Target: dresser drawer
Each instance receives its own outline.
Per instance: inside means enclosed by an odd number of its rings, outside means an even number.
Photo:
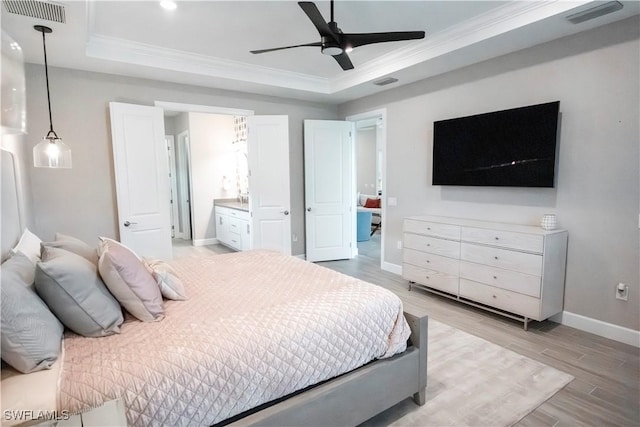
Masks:
[[[528,317],[537,320],[542,320],[540,317],[540,300],[529,296],[514,292],[475,282],[461,278],[459,284],[460,296],[513,313]]]
[[[407,248],[453,258],[459,258],[460,252],[460,243],[456,241],[447,240],[439,238],[415,234],[407,233],[404,236],[404,247]]]
[[[460,260],[459,273],[461,277],[504,289],[538,298],[540,297],[541,280],[540,276],[535,276],[489,266],[472,263]]]
[[[431,222],[406,219],[404,222],[404,232],[420,234],[454,240],[460,240],[460,226],[436,223]]]
[[[458,291],[458,276],[448,275],[444,273],[431,270],[404,263],[403,266],[403,278],[407,279],[407,280],[449,293],[457,295]]]
[[[466,227],[462,227],[461,234],[461,241],[472,242],[519,250],[541,254],[543,251],[544,239],[543,235],[521,233],[515,232],[494,230]]]
[[[462,243],[460,250],[460,259],[480,264],[484,264],[500,268],[538,276],[542,276],[542,255],[507,250],[493,247],[467,243]]]
[[[403,262],[430,270],[432,270],[450,275],[458,276],[459,268],[459,260],[428,253],[405,248],[403,252]]]

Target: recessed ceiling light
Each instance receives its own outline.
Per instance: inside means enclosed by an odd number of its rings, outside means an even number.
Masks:
[[[169,0],[161,0],[160,2],[160,6],[165,9],[168,10],[175,10],[177,7],[177,5],[175,1]]]

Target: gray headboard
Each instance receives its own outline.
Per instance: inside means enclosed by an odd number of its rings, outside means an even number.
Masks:
[[[4,260],[9,253],[9,251],[18,241],[23,231],[23,227],[21,223],[20,206],[20,199],[15,156],[10,152],[0,148],[1,159],[0,168],[1,174],[0,179],[1,201],[0,205],[1,211],[1,229],[0,233],[1,245],[1,259]]]

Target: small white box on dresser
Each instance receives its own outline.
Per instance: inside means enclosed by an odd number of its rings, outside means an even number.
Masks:
[[[567,230],[545,230],[539,227],[435,216],[418,216],[405,218],[404,223],[403,277],[410,281],[409,289],[414,286],[509,317],[523,321],[525,330],[530,319],[541,321],[562,311],[563,305],[567,242]]]

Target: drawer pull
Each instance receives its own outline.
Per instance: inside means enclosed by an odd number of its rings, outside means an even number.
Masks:
[[[497,276],[493,276],[493,278],[497,280]]]
[[[426,260],[426,263],[430,263],[430,260]]]
[[[430,276],[426,276],[426,279],[430,279]]]
[[[425,246],[430,247],[431,245],[429,243]]]
[[[495,295],[491,296],[495,299],[498,297]]]
[[[498,260],[498,256],[494,256],[494,259],[497,260]]]
[[[498,239],[499,241],[499,237],[495,237],[496,242]]]
[[[427,227],[427,231],[428,229],[430,232],[431,228],[432,227]]]

